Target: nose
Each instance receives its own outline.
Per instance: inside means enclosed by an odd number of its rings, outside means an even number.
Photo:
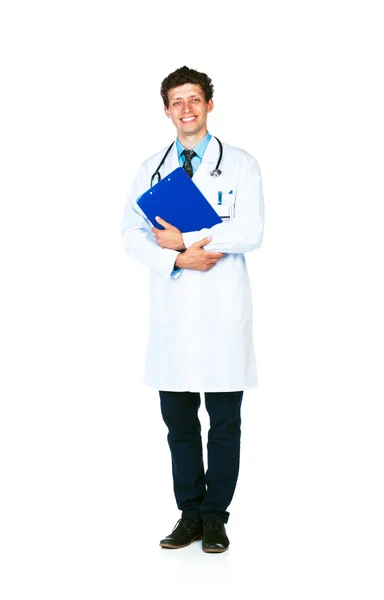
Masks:
[[[191,106],[189,102],[187,100],[184,105],[184,112],[190,112],[191,110]]]

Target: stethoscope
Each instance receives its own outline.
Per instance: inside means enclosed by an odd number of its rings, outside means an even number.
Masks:
[[[223,149],[222,144],[219,139],[214,136],[217,141],[219,145],[219,157],[215,169],[209,172],[212,177],[216,177],[220,176],[223,172],[219,169],[222,159],[223,153]],[[153,185],[153,179],[157,176],[157,184],[161,180],[160,169],[164,163],[169,153],[175,142],[172,143],[168,148],[156,170],[153,174],[151,178],[151,184],[150,182],[151,188]]]

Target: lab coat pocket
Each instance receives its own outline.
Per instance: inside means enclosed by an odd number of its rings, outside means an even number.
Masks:
[[[214,209],[217,213],[223,220],[230,219],[234,216],[234,210],[233,212],[234,207],[230,205],[219,204],[216,204],[212,205]]]
[[[217,191],[217,200],[213,206],[218,215],[223,219],[232,219],[235,215],[235,196],[232,190],[228,192]]]

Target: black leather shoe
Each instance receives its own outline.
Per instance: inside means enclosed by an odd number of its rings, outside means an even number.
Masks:
[[[203,527],[202,521],[192,517],[182,517],[176,524],[171,534],[160,541],[160,547],[167,548],[178,549],[190,545],[193,541],[202,539]]]
[[[203,521],[203,536],[202,547],[204,552],[211,553],[217,553],[226,551],[229,546],[229,540],[226,534],[224,523],[216,519],[207,519]]]

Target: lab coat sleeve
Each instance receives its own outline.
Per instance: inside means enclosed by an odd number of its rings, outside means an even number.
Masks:
[[[174,275],[174,265],[179,252],[175,250],[161,248],[158,244],[155,236],[151,231],[152,225],[146,220],[136,202],[137,198],[148,188],[148,183],[145,168],[141,166],[135,178],[130,190],[126,204],[121,229],[123,245],[124,249],[131,257],[157,271],[167,278]]]
[[[264,205],[262,183],[259,165],[254,158],[250,157],[239,169],[239,179],[235,202],[235,215],[232,219],[225,221],[210,228],[206,228],[199,231],[184,233],[183,238],[186,248],[207,236],[212,236],[211,242],[204,246],[204,250],[228,253],[244,253],[260,247],[263,239],[264,221]]]

